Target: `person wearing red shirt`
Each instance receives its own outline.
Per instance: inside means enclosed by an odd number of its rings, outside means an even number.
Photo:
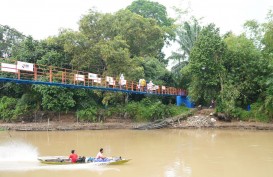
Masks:
[[[75,150],[72,150],[71,152],[71,156],[70,154],[69,159],[70,159],[72,163],[76,163],[78,158],[78,156],[75,152]]]

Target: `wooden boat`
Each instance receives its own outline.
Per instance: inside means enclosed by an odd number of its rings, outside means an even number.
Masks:
[[[54,165],[59,165],[76,164],[83,164],[90,163],[98,165],[120,165],[126,163],[132,159],[123,159],[120,157],[111,157],[104,159],[97,159],[92,157],[88,157],[83,160],[85,161],[81,161],[76,163],[71,163],[70,159],[66,156],[40,156],[42,157],[38,157],[38,159],[41,163],[45,164]]]

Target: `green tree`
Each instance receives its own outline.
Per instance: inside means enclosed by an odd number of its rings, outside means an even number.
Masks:
[[[189,83],[190,79],[189,75],[187,73],[187,68],[184,69],[183,68],[188,65],[190,58],[190,54],[193,47],[196,41],[201,30],[201,26],[200,26],[198,21],[195,17],[191,19],[193,20],[184,22],[183,24],[178,26],[176,30],[176,42],[178,43],[179,47],[178,51],[172,53],[170,57],[168,59],[172,60],[176,62],[178,61],[178,63],[174,66],[171,69],[176,81],[176,86],[186,88],[188,88]],[[183,72],[179,72],[183,69]]]
[[[189,61],[184,61],[179,64],[175,65],[172,69],[173,70],[171,70],[174,76],[175,82],[177,87],[182,88],[188,90],[191,80],[191,74],[189,64],[188,66]],[[177,68],[174,68],[175,67]]]
[[[92,72],[100,74],[105,70],[105,66],[106,66],[99,53],[99,41],[97,41],[84,35],[82,32],[76,32],[69,30],[63,30],[60,34],[58,38],[62,40],[63,42],[64,54],[67,59],[69,62],[72,69],[89,71]]]
[[[165,6],[157,2],[155,2],[148,0],[135,0],[137,1],[133,1],[131,5],[129,5],[126,9],[130,10],[132,12],[140,15],[144,17],[145,18],[151,18],[156,20],[157,24],[161,27],[162,27],[165,32],[165,39],[168,40],[172,40],[175,38],[175,34],[174,32],[175,26],[174,24],[175,20],[169,17],[168,16],[167,11]]]
[[[163,31],[161,27],[157,25],[156,21],[153,19],[148,19],[126,10],[121,10],[114,14],[103,14],[92,10],[80,20],[80,32],[67,31],[63,31],[62,36],[67,39],[64,45],[64,49],[72,58],[71,63],[73,67],[82,70],[86,70],[97,73],[104,76],[108,74],[115,77],[120,75],[121,73],[125,74],[126,78],[137,80],[142,77],[144,77],[143,59],[156,58],[160,55],[162,48],[164,44]]]
[[[121,39],[122,38],[118,36],[113,39],[113,40],[102,43],[100,47],[100,54],[102,59],[106,65],[106,70],[104,74],[108,74],[108,75],[117,77],[118,76],[122,73],[126,75],[130,72],[127,68],[131,68],[131,64],[130,62],[131,60],[129,51],[128,46],[125,41]]]
[[[263,46],[261,41],[263,37],[264,33],[264,29],[263,25],[259,24],[256,20],[249,20],[244,23],[244,25],[245,33],[248,38],[252,40],[257,48],[262,49]]]
[[[0,99],[0,119],[8,122],[11,121],[13,116],[17,101],[17,99],[5,96],[1,98]]]
[[[174,83],[173,78],[170,72],[166,69],[164,64],[160,62],[155,58],[146,58],[143,63],[143,65],[145,77],[148,80],[146,81],[153,80],[154,85],[155,84],[165,85],[169,86],[173,84]]]
[[[89,89],[74,89],[73,92],[73,100],[75,100],[75,107],[73,107],[77,110],[80,110],[85,109],[91,107],[96,107],[100,105],[101,101],[100,97],[96,94],[95,94],[93,90]]]
[[[273,120],[273,84],[272,80],[273,79],[268,79],[267,85],[268,87],[265,93],[265,98],[262,102],[262,104],[259,110],[260,112],[264,113],[268,116],[268,120],[270,121]],[[272,74],[270,75],[271,77],[272,78]]]
[[[164,45],[164,33],[161,27],[157,25],[156,21],[153,19],[147,19],[140,16],[127,10],[121,10],[112,15],[110,14],[100,14],[96,12],[91,11],[81,19],[80,24],[80,30],[88,40],[94,41],[91,43],[95,44],[101,41],[106,41],[113,40],[115,37],[120,36],[122,40],[125,40],[129,48],[131,59],[135,56],[158,56],[162,49]]]
[[[137,1],[133,1],[132,4],[127,7],[127,9],[146,18],[151,18],[155,19],[160,26],[172,26],[174,22],[174,20],[173,19],[168,17],[167,11],[165,6],[157,2],[155,2],[148,0],[135,0]]]
[[[191,52],[190,56],[189,71],[192,79],[190,85],[189,90],[191,99],[199,104],[207,104],[212,99],[214,99],[218,95],[220,91],[223,91],[225,72],[223,65],[223,61],[225,56],[226,50],[226,46],[219,33],[219,29],[215,27],[215,24],[210,24],[202,29],[196,42]]]
[[[272,120],[273,118],[273,78],[273,41],[273,12],[271,11],[269,11],[267,18],[267,22],[263,25],[265,28],[265,33],[262,40],[262,43],[264,46],[262,53],[265,58],[268,62],[269,63],[268,67],[268,71],[269,73],[267,78],[266,76],[266,86],[267,86],[266,90],[263,95],[264,97],[260,98],[263,100],[262,105],[260,111],[267,114],[269,116],[269,120]]]
[[[225,61],[224,65],[228,74],[227,73],[227,78],[232,85],[234,86],[233,89],[236,89],[239,93],[237,101],[237,105],[240,106],[246,107],[246,105],[257,101],[261,92],[265,89],[263,86],[265,82],[265,79],[268,74],[267,70],[268,62],[262,58],[261,52],[256,48],[252,40],[246,38],[245,35],[236,36],[234,35],[229,35],[229,37],[225,38],[225,43],[227,44],[228,50],[227,58]]]
[[[67,112],[67,111],[75,106],[75,102],[73,98],[73,93],[70,89],[61,87],[49,86],[39,85],[35,85],[34,88],[34,90],[41,94],[41,95],[43,99],[41,104],[44,110],[47,110],[59,112]]]
[[[21,33],[15,29],[12,28],[8,26],[4,26],[0,25],[0,57],[6,58],[13,57],[12,54],[12,48],[15,47],[21,43],[25,38],[25,36]]]
[[[62,35],[62,31],[59,36],[54,37],[50,37],[42,41],[41,42],[41,49],[44,51],[42,56],[41,57],[37,62],[39,64],[50,66],[55,66],[63,68],[71,69],[72,68],[71,63],[71,55],[67,52],[65,50],[65,44],[66,44],[68,39],[67,39],[65,35]]]
[[[267,18],[267,21],[264,25],[263,23],[265,33],[262,39],[262,44],[264,45],[263,52],[263,53],[265,56],[269,61],[272,66],[273,62],[273,31],[273,11],[269,11]]]
[[[180,26],[176,29],[176,33],[177,37],[176,42],[178,43],[179,47],[178,52],[173,52],[169,59],[177,60],[179,65],[182,61],[188,60],[192,49],[196,41],[201,30],[201,27],[197,19],[193,18],[192,21],[187,21],[185,22]]]
[[[134,57],[131,61],[131,67],[129,72],[127,72],[126,78],[128,75],[128,79],[133,81],[137,81],[141,78],[145,78],[146,76],[145,77],[144,65],[145,59],[142,57]]]
[[[41,45],[40,41],[35,40],[30,36],[25,39],[19,44],[18,45],[13,47],[12,56],[18,60],[32,63],[37,63],[37,61],[41,59],[45,52],[43,47]]]

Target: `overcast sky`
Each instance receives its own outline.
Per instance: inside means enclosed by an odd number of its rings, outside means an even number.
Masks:
[[[37,39],[43,39],[49,36],[57,35],[60,28],[69,28],[77,30],[78,26],[78,22],[81,16],[87,13],[90,8],[94,7],[101,12],[115,12],[130,5],[133,0],[1,0],[0,3],[1,8],[0,13],[0,25],[7,25],[16,29],[26,35],[30,35]],[[214,22],[218,28],[219,27],[222,33],[231,30],[238,34],[242,31],[242,25],[246,20],[253,19],[260,21],[264,20],[269,9],[273,9],[273,0],[154,0],[166,6],[171,15],[171,7],[174,6],[185,9],[190,6],[192,14],[198,17],[204,17],[203,22],[204,24]]]

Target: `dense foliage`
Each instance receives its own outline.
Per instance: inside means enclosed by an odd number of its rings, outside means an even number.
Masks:
[[[220,34],[220,30],[212,24],[202,27],[197,39],[192,49],[188,60],[188,64],[182,68],[181,72],[188,80],[190,96],[195,103],[202,105],[210,105],[211,100],[216,100],[216,111],[224,113],[231,118],[252,119],[266,121],[270,121],[273,119],[272,114],[272,76],[272,50],[270,45],[272,42],[272,18],[268,18],[269,20],[267,23],[259,25],[257,22],[253,21],[246,22],[246,33],[237,36],[230,32],[222,36]],[[251,111],[247,112],[247,108],[251,107]],[[269,16],[273,17],[270,11]]]
[[[188,21],[179,22],[169,17],[165,7],[159,3],[148,0],[136,0],[126,8],[114,13],[102,13],[92,9],[80,18],[78,31],[62,29],[58,35],[38,41],[29,36],[25,36],[11,27],[0,25],[0,51],[1,61],[7,62],[11,59],[40,64],[97,73],[103,76],[110,75],[117,78],[122,72],[128,80],[138,80],[144,77],[147,81],[152,80],[156,84],[186,88],[192,101],[197,105],[209,106],[212,100],[216,100],[216,111],[226,114],[228,117],[246,120],[250,119],[270,122],[273,119],[273,13],[269,11],[266,22],[261,24],[254,20],[250,20],[245,23],[245,32],[239,35],[235,35],[231,32],[221,35],[220,29],[213,24],[202,27],[200,21],[193,17]],[[39,112],[48,112],[60,114],[71,112],[80,120],[87,121],[99,122],[111,117],[127,118],[137,121],[152,121],[175,115],[186,110],[168,103],[174,103],[174,98],[156,98],[139,95],[132,95],[89,90],[33,85],[23,85],[0,82],[0,120],[9,121],[33,120]],[[169,45],[172,40],[177,42],[179,49],[166,59],[163,49],[164,45]],[[170,71],[166,68],[169,60],[176,60],[177,64]],[[1,72],[1,78],[12,74]],[[250,112],[245,109],[251,107]]]
[[[34,40],[31,36],[26,37],[15,30],[4,26],[1,30],[2,39],[1,46],[2,57],[15,59],[27,62],[78,70],[82,70],[99,74],[103,76],[109,75],[117,78],[122,73],[125,75],[126,79],[138,81],[140,78],[144,78],[148,81],[153,79],[153,83],[172,86],[174,82],[171,72],[166,69],[167,62],[162,51],[165,43],[174,37],[174,33],[172,29],[174,20],[167,16],[166,8],[159,4],[144,0],[143,4],[137,7],[133,4],[127,8],[112,14],[105,13],[101,13],[91,9],[87,14],[83,15],[79,22],[79,31],[74,31],[67,29],[61,30],[58,36],[50,37],[40,41]],[[68,112],[75,112],[75,116],[84,121],[100,121],[112,116],[125,117],[138,121],[143,120],[154,120],[173,115],[170,107],[163,104],[161,99],[157,100],[155,105],[151,100],[149,106],[139,101],[146,97],[115,93],[88,90],[86,89],[75,89],[38,85],[19,85],[7,83],[1,83],[0,89],[1,103],[0,115],[2,120],[7,121],[25,120],[26,117],[31,117],[38,112],[51,112],[60,114],[64,114]],[[146,8],[145,15],[140,15],[135,10],[146,6],[153,7],[154,4],[156,9]],[[134,104],[137,105],[138,113],[133,115],[129,112]],[[146,14],[154,14],[152,17]],[[3,75],[11,73],[0,73]]]

